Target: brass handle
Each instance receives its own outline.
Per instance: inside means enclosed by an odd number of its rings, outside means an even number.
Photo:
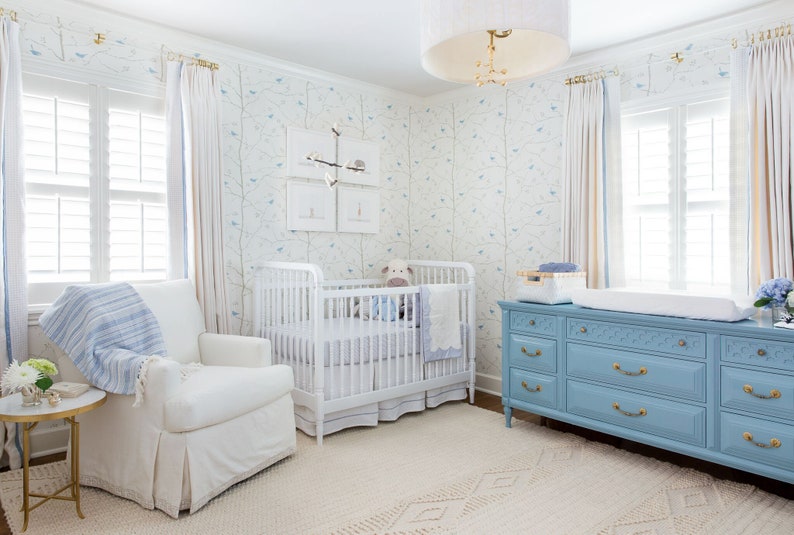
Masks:
[[[586,327],[581,327],[580,330],[581,333],[586,333],[587,331]]]
[[[529,320],[529,322],[528,322],[530,326],[534,326],[535,324],[535,320]]]
[[[766,351],[763,349],[758,349],[757,351],[757,355],[760,356],[764,356],[766,355]]]
[[[763,448],[779,448],[781,445],[781,441],[776,438],[771,438],[769,444],[754,442],[752,433],[748,432],[744,432],[742,436],[747,441],[752,442],[755,446]]]
[[[678,345],[681,347],[684,347],[686,344],[685,340],[681,339],[678,341]]]
[[[526,381],[522,381],[521,386],[526,390],[529,392],[538,392],[542,391],[542,385],[538,384],[536,386],[534,389],[528,388]]]
[[[632,413],[625,411],[621,410],[619,403],[613,401],[612,405],[613,409],[614,409],[626,416],[634,417],[639,416],[643,416],[647,415],[647,410],[641,407],[638,413]]]
[[[542,354],[542,350],[540,349],[536,349],[534,353],[535,354],[530,354],[527,349],[526,347],[522,346],[521,348],[521,352],[528,356],[541,356]]]
[[[622,374],[629,376],[636,376],[643,375],[647,374],[647,367],[640,367],[638,372],[631,372],[622,370],[619,363],[615,362],[612,366],[614,370],[615,370]]]
[[[755,397],[762,399],[776,399],[781,397],[781,393],[778,389],[774,389],[770,390],[770,394],[768,395],[757,394],[753,392],[753,387],[749,384],[745,384],[743,387],[743,391]]]

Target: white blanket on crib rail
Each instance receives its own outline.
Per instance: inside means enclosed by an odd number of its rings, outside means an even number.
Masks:
[[[462,345],[459,312],[458,290],[455,284],[420,285],[422,317],[421,323],[422,339],[422,350],[424,362],[430,362],[450,358],[458,358],[462,356]]]

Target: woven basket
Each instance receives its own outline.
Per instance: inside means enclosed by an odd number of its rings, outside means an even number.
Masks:
[[[519,277],[516,287],[516,300],[521,301],[549,304],[571,303],[570,291],[575,289],[586,288],[586,271],[576,272],[554,273],[530,270],[516,271],[516,275]]]

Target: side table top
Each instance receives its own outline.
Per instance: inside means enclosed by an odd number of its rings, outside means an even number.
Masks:
[[[31,422],[55,420],[72,416],[92,410],[104,404],[106,400],[106,392],[91,386],[85,393],[73,398],[62,398],[61,403],[52,407],[44,397],[40,405],[27,407],[22,406],[21,393],[16,393],[0,398],[0,420],[11,422]]]

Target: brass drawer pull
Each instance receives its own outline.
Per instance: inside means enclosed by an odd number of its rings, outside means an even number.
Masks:
[[[776,399],[781,397],[781,392],[777,389],[771,389],[769,395],[765,395],[759,394],[754,393],[753,388],[750,384],[745,384],[743,387],[743,391],[757,398],[764,399]]]
[[[681,347],[684,347],[686,344],[685,340],[681,339],[678,341],[678,345]]]
[[[585,327],[581,327],[580,330],[581,333],[585,333],[587,332],[587,328]]]
[[[755,446],[763,448],[779,448],[781,445],[781,441],[776,438],[771,438],[769,444],[754,442],[752,433],[748,432],[744,432],[742,436],[747,441],[752,442]]]
[[[535,324],[535,320],[529,320],[528,324],[531,326],[534,326]]]
[[[619,363],[615,362],[612,366],[614,370],[615,370],[622,374],[629,376],[636,376],[643,375],[647,374],[647,367],[640,367],[638,372],[631,372],[622,370]]]
[[[538,392],[542,391],[542,385],[538,384],[536,386],[534,389],[528,388],[526,381],[522,381],[521,386],[526,390],[529,392]]]
[[[763,349],[758,349],[757,351],[757,355],[760,356],[764,356],[766,355],[766,351]]]
[[[621,410],[619,403],[613,401],[612,405],[613,409],[614,409],[626,416],[634,417],[639,416],[643,416],[647,415],[647,410],[641,407],[638,413],[632,413],[625,411]]]
[[[533,355],[530,353],[525,346],[521,346],[521,352],[526,355],[532,357],[537,356],[541,356],[542,354],[542,350],[540,349],[536,349]]]

